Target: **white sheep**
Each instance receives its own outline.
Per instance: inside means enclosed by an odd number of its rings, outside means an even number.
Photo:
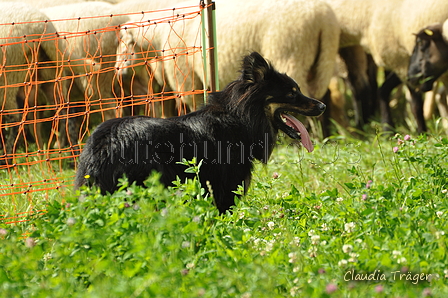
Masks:
[[[29,4],[37,8],[44,8],[62,5],[76,3],[85,2],[96,1],[98,0],[60,0],[56,1],[52,0],[0,0],[0,4],[2,2],[21,2]],[[115,4],[120,2],[124,0],[103,0],[106,2],[111,4]]]
[[[180,7],[178,4],[186,1],[184,0],[166,0],[162,1],[150,0],[123,0],[121,1],[116,1],[120,3],[115,4],[115,12],[126,13],[135,13],[136,18],[130,17],[134,20],[142,19],[143,20],[147,20],[149,16],[153,16],[152,11],[157,10],[166,9],[170,9],[176,7]],[[188,6],[199,4],[199,1],[193,0],[188,1]],[[147,12],[146,14],[141,12]]]
[[[119,14],[129,14],[130,22],[122,26],[120,47],[118,51],[118,58],[117,67],[121,80],[121,94],[126,97],[132,97],[139,101],[145,100],[147,107],[151,115],[161,117],[170,117],[176,115],[175,106],[175,100],[170,98],[172,90],[176,90],[177,84],[171,87],[168,81],[173,81],[165,77],[163,58],[155,59],[155,56],[162,57],[162,50],[167,40],[163,40],[168,36],[170,30],[167,21],[173,14],[173,8],[182,2],[178,0],[157,1],[137,0],[128,0],[115,5],[114,13]],[[198,5],[200,1],[196,2],[190,1],[187,6]],[[157,97],[161,97],[162,102],[157,102]]]
[[[0,19],[2,23],[0,27],[0,59],[1,63],[0,78],[1,125],[2,143],[6,155],[14,152],[18,137],[19,127],[21,135],[28,116],[33,113],[33,106],[39,106],[38,97],[32,98],[31,97],[36,80],[55,82],[54,92],[57,96],[53,100],[60,101],[59,96],[64,98],[64,91],[58,94],[57,90],[64,90],[64,81],[55,80],[63,76],[65,71],[69,69],[77,73],[86,73],[85,62],[72,55],[69,61],[67,56],[63,55],[65,47],[61,40],[57,38],[56,30],[52,22],[48,22],[48,16],[31,6],[23,3],[11,2],[1,2],[0,7]],[[19,91],[22,87],[25,98],[23,111],[18,109],[17,97],[20,97]],[[41,68],[39,62],[53,61],[57,66],[51,66],[44,64]]]
[[[238,64],[234,62],[250,50],[258,51],[274,64],[280,71],[285,72],[296,80],[305,94],[317,98],[322,98],[327,90],[330,79],[333,74],[339,39],[339,26],[336,18],[330,7],[322,1],[295,0],[281,1],[248,1],[228,0],[222,3],[217,3],[218,58],[220,83],[227,84],[236,76]]]
[[[424,1],[416,0],[326,0],[332,7],[339,21],[341,28],[340,48],[345,48],[349,60],[355,60],[357,56],[351,51],[360,45],[366,52],[371,54],[375,62],[379,66],[392,71],[397,75],[380,89],[380,103],[383,121],[389,125],[393,126],[388,103],[388,98],[391,90],[398,85],[401,81],[405,82],[407,70],[415,39],[414,34],[427,25],[437,22],[442,22],[448,18],[448,0],[428,0]],[[412,108],[418,124],[418,131],[426,130],[422,112],[422,101],[417,94],[413,94]],[[365,70],[359,68],[353,76],[359,78],[364,77],[363,83],[367,82]],[[356,88],[363,88],[360,83]]]
[[[114,91],[114,78],[116,75],[114,67],[116,62],[116,54],[119,42],[119,26],[129,20],[127,16],[121,15],[113,16],[113,5],[103,2],[82,2],[59,6],[49,7],[42,10],[52,21],[59,32],[64,32],[67,51],[68,55],[73,55],[91,59],[98,64],[100,70],[91,76],[81,76],[75,80],[76,84],[78,90],[72,90],[68,100],[71,102],[85,102],[84,111],[87,112],[97,106],[105,110],[102,114],[102,119],[108,119],[119,116],[118,104]],[[81,123],[81,118],[74,119],[70,116],[69,131],[69,139],[70,143],[77,143],[78,139],[82,139],[83,132],[78,127]]]
[[[219,77],[219,83],[223,86],[234,80],[237,74],[239,62],[243,56],[251,51],[257,51],[274,64],[280,71],[285,72],[296,80],[301,87],[304,94],[318,98],[322,98],[326,92],[332,75],[339,42],[339,28],[337,20],[330,7],[322,1],[294,0],[288,0],[279,2],[266,0],[260,1],[249,1],[227,0],[216,4]],[[200,26],[200,17],[189,20],[183,19],[184,10],[174,10],[173,14],[177,21],[153,26],[149,32],[153,46],[162,51],[164,57],[163,68],[167,80],[172,89],[177,90],[181,92],[202,89],[204,67],[200,52],[192,54],[201,45]],[[185,97],[188,106],[193,109],[200,105],[202,101]],[[183,7],[195,5],[192,1],[175,3],[175,7]],[[156,77],[160,74],[156,70]]]

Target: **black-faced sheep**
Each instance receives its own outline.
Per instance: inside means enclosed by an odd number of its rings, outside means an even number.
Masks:
[[[434,84],[435,80],[439,80],[445,85],[444,89],[448,88],[448,20],[443,23],[439,23],[428,26],[420,30],[416,35],[415,46],[410,60],[408,74],[409,84],[413,87],[424,92],[431,91],[434,85],[435,90],[427,98],[428,101],[436,101],[440,114],[443,119],[443,127],[448,130],[448,107],[446,95],[443,89]],[[425,104],[426,107],[426,99]]]
[[[50,19],[43,13],[29,5],[22,3],[13,3],[0,3],[0,18],[3,23],[0,27],[0,52],[1,70],[0,79],[1,125],[2,143],[5,154],[10,154],[14,152],[15,142],[17,144],[19,128],[22,133],[28,115],[33,113],[27,107],[38,106],[40,102],[28,103],[30,93],[35,86],[35,80],[54,82],[55,86],[54,93],[63,98],[65,93],[64,81],[60,82],[56,79],[64,74],[68,69],[77,73],[86,73],[84,62],[73,55],[70,60],[65,54],[65,45],[57,37],[56,30],[52,22],[46,21]],[[17,99],[20,95],[18,91],[23,87],[24,101],[25,109],[20,111]],[[52,67],[46,64],[41,68],[39,63],[43,61],[53,61],[56,65]],[[53,98],[56,102],[60,98]],[[63,92],[57,93],[57,89]]]
[[[394,126],[390,113],[388,99],[391,89],[402,81],[406,81],[407,70],[414,43],[414,34],[427,25],[438,22],[443,23],[448,17],[448,1],[442,0],[429,0],[425,1],[415,0],[325,0],[331,5],[337,16],[341,27],[340,47],[349,49],[353,46],[361,46],[366,52],[371,54],[376,64],[380,67],[393,71],[396,75],[389,83],[380,90],[380,106],[382,110],[382,119],[390,126]],[[419,131],[425,131],[426,127],[422,113],[422,102],[421,95],[417,94],[410,90],[413,97],[412,109],[416,118]],[[355,75],[366,77],[365,70]]]
[[[433,84],[438,78],[448,70],[448,33],[444,34],[443,25],[444,24],[439,23],[425,27],[416,34],[415,46],[410,59],[408,73],[409,83],[424,92],[432,90]],[[445,24],[447,30],[448,31],[448,20]]]

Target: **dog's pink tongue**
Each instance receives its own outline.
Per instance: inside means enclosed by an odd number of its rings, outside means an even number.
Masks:
[[[312,143],[308,132],[305,127],[299,120],[292,116],[288,114],[283,114],[282,116],[287,120],[286,123],[289,126],[293,128],[300,133],[301,137],[301,141],[302,145],[306,148],[308,152],[312,152],[314,149],[314,147]]]

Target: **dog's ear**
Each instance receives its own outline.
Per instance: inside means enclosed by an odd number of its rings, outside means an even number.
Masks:
[[[267,61],[257,52],[253,52],[247,56],[243,59],[242,78],[245,82],[250,83],[256,83],[260,82],[264,80],[271,69],[271,67]]]

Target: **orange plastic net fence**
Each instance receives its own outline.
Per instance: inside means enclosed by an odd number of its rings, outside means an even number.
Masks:
[[[71,17],[55,17],[44,15],[40,21],[4,22],[9,21],[0,15],[0,19],[5,23],[0,24],[0,212],[0,223],[20,222],[45,211],[45,202],[50,198],[60,198],[71,191],[77,159],[85,141],[98,124],[110,118],[141,114],[157,117],[168,117],[183,114],[195,109],[204,103],[204,69],[201,42],[201,6],[194,6],[130,13]]]

